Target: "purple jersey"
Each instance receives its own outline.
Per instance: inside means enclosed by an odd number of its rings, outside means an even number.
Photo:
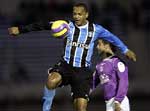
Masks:
[[[98,78],[100,81],[100,83],[102,87],[104,95],[104,99],[107,100],[112,99],[110,98],[115,97],[115,100],[121,102],[124,98],[127,93],[128,87],[128,69],[126,65],[125,67],[125,65],[120,59],[116,57],[111,57],[113,58],[109,58],[105,59],[101,62],[96,65],[96,72],[94,78],[95,76],[94,80],[95,82]]]

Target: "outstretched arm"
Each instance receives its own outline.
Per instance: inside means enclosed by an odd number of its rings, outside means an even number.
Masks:
[[[25,33],[33,31],[49,30],[50,30],[51,24],[51,22],[41,22],[37,23],[31,24],[25,26],[21,26],[13,27],[8,28],[9,34],[14,35],[18,35],[22,33]]]
[[[136,61],[136,54],[134,52],[127,48],[127,46],[116,36],[104,28],[102,26],[98,25],[99,37],[108,41],[114,45],[114,46],[118,47],[121,51],[121,52],[125,54],[126,57],[127,55],[127,58],[132,59],[130,60]]]

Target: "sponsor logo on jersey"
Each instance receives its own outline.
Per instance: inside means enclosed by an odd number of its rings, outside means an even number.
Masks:
[[[87,44],[76,42],[72,42],[74,41],[67,40],[67,46],[71,46],[80,47],[82,48],[89,49],[89,45]]]

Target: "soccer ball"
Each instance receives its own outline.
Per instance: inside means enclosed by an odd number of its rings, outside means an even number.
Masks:
[[[58,20],[53,22],[51,27],[52,35],[53,37],[58,38],[64,38],[67,34],[69,30],[69,26],[67,22],[63,20]]]

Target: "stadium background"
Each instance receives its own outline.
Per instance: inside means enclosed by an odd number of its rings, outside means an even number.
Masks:
[[[52,20],[61,19],[70,19],[72,14],[72,6],[75,0],[8,0],[1,0],[0,3],[0,111],[41,111],[41,99],[43,92],[43,87],[46,80],[47,74],[47,69],[58,61],[61,55],[61,50],[63,45],[61,40],[55,39],[51,37],[49,31],[36,32],[32,32],[25,34],[20,35],[15,38],[9,35],[7,29],[8,27],[21,24],[24,25],[39,21],[48,19]],[[129,96],[131,104],[131,111],[149,111],[150,95],[150,64],[149,66],[150,58],[150,1],[148,0],[132,0],[128,1],[114,0],[79,0],[87,3],[90,8],[90,20],[94,20],[94,22],[102,24],[105,27],[118,36],[129,46],[129,48],[136,52],[137,56],[137,61],[136,63],[129,61],[129,76],[130,84],[128,96]],[[57,89],[57,94],[54,101],[54,105],[53,109],[59,111],[72,111],[71,97],[69,92],[71,88],[67,87],[62,89]],[[89,105],[89,110],[96,111],[104,111],[104,104],[101,93],[100,89],[97,89],[92,95],[91,101]],[[99,57],[94,53],[93,60],[93,67]]]

